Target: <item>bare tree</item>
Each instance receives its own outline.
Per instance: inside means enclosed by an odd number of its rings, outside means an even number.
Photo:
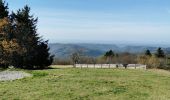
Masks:
[[[97,62],[97,59],[94,57],[92,57],[91,60],[94,65],[94,69]]]
[[[73,67],[76,67],[76,65],[79,61],[80,57],[79,53],[76,52],[72,54],[71,57],[71,58],[73,62]]]
[[[84,49],[77,49],[79,50],[75,50],[71,55],[71,59],[73,63],[73,67],[76,67],[76,63],[77,64],[81,62],[81,64],[84,56]]]

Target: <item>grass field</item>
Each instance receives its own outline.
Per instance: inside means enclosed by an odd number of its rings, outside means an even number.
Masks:
[[[82,69],[66,68],[62,68],[62,66],[55,66],[55,69],[41,70],[30,71],[24,70],[34,75],[31,77],[19,80],[13,81],[4,82],[0,82],[0,99],[3,100],[15,99],[16,100],[30,100],[34,99],[39,100],[45,100],[49,99],[52,100],[170,100],[170,72],[165,71],[161,70],[136,70],[114,69]]]

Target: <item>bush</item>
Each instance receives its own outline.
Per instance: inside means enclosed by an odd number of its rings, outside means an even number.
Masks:
[[[72,61],[68,59],[63,59],[55,58],[52,64],[55,65],[72,65]]]
[[[147,65],[147,68],[161,68],[159,67],[164,65],[162,60],[158,58],[155,56],[149,56],[141,55],[143,56],[139,56],[137,59],[137,61],[139,64],[143,64]]]

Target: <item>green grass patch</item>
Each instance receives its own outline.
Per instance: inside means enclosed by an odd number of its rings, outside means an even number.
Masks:
[[[48,73],[46,72],[38,71],[33,71],[32,73],[34,78],[35,77],[43,77],[48,75]]]
[[[160,70],[135,70],[113,69],[87,69],[65,68],[61,68],[63,67],[57,68],[55,65],[56,69],[41,70],[29,71],[25,70],[33,75],[33,77],[23,79],[10,82],[0,82],[0,99],[6,100],[10,99],[23,100],[41,99],[42,100],[46,99],[69,100],[170,100],[170,73],[166,71]]]

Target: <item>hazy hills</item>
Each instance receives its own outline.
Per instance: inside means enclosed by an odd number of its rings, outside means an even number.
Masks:
[[[142,53],[147,49],[148,49],[152,52],[155,52],[158,47],[154,46],[144,46],[128,45],[123,45],[107,44],[84,44],[80,43],[74,44],[66,44],[56,43],[52,43],[54,44],[49,44],[50,48],[50,52],[57,57],[64,58],[69,56],[74,52],[78,50],[83,50],[84,54],[89,56],[93,56],[96,57],[102,55],[107,51],[111,49],[115,52],[119,53],[122,52],[138,53]],[[165,53],[170,53],[170,48],[166,47],[168,48],[162,48],[167,52]]]

